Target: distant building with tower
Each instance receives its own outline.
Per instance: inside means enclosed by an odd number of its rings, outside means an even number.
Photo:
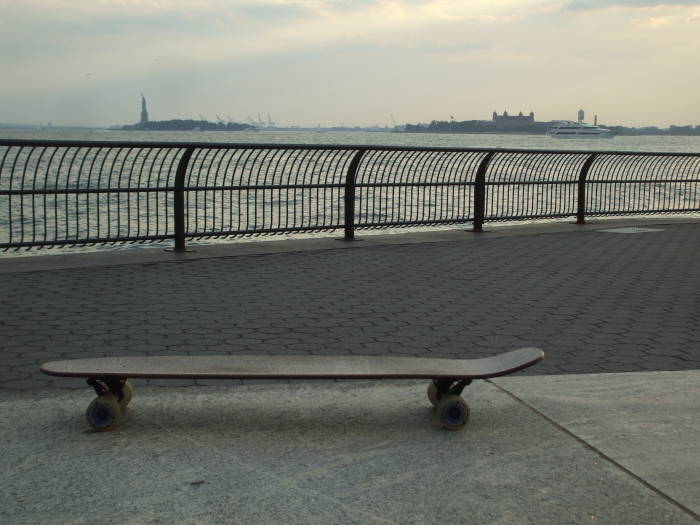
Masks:
[[[534,123],[534,112],[531,111],[527,116],[523,115],[522,111],[516,116],[509,115],[507,111],[504,111],[502,115],[498,115],[498,113],[494,110],[492,117],[492,122],[500,126],[518,125]]]
[[[585,113],[583,109],[579,109],[578,112],[578,123],[583,123],[585,118]]]
[[[144,125],[148,123],[148,112],[146,106],[146,102],[145,98],[142,93],[141,96],[141,115],[140,124]]]

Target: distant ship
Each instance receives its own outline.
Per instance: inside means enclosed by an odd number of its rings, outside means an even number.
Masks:
[[[557,138],[611,138],[614,136],[611,130],[594,125],[587,124],[582,122],[564,121],[557,121],[548,131],[549,136]]]

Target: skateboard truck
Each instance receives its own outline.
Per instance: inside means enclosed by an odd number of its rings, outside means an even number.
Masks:
[[[471,379],[458,380],[450,379],[434,379],[433,382],[435,389],[436,396],[438,401],[448,394],[460,396],[466,386],[470,385],[472,381]]]
[[[442,379],[433,379],[428,386],[428,398],[436,410],[438,420],[443,428],[454,430],[461,428],[465,425],[469,417],[469,408],[466,402],[461,396],[462,390],[473,381],[469,378],[462,379],[452,378],[444,378]]]
[[[93,388],[98,396],[107,395],[111,394],[115,396],[119,399],[122,397],[122,392],[127,379],[122,378],[106,377],[98,378],[94,377],[87,378],[87,384]]]
[[[95,390],[97,396],[88,407],[86,414],[86,418],[89,424],[96,430],[106,430],[112,427],[130,402],[133,396],[133,388],[127,379],[122,377],[106,376],[99,377],[89,376],[86,382],[90,386]]]

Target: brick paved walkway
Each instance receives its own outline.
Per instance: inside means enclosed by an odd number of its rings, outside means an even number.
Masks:
[[[700,369],[700,223],[657,226],[665,231],[634,234],[603,233],[595,230],[503,237],[466,235],[463,241],[343,249],[7,274],[2,275],[2,301],[0,308],[0,389],[19,390],[84,387],[82,380],[53,378],[38,373],[38,364],[47,360],[95,356],[166,354],[351,354],[456,357],[479,357],[527,345],[542,346],[548,358],[525,373],[537,374]]]

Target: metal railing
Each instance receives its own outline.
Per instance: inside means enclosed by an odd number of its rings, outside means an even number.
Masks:
[[[700,212],[700,153],[657,153],[397,147],[182,143],[154,143],[0,140],[0,249],[174,240],[175,250],[183,250],[188,239],[344,229],[345,239],[353,239],[356,229],[428,225],[473,223],[474,230],[481,231],[484,222],[574,217],[582,224],[587,216]]]

